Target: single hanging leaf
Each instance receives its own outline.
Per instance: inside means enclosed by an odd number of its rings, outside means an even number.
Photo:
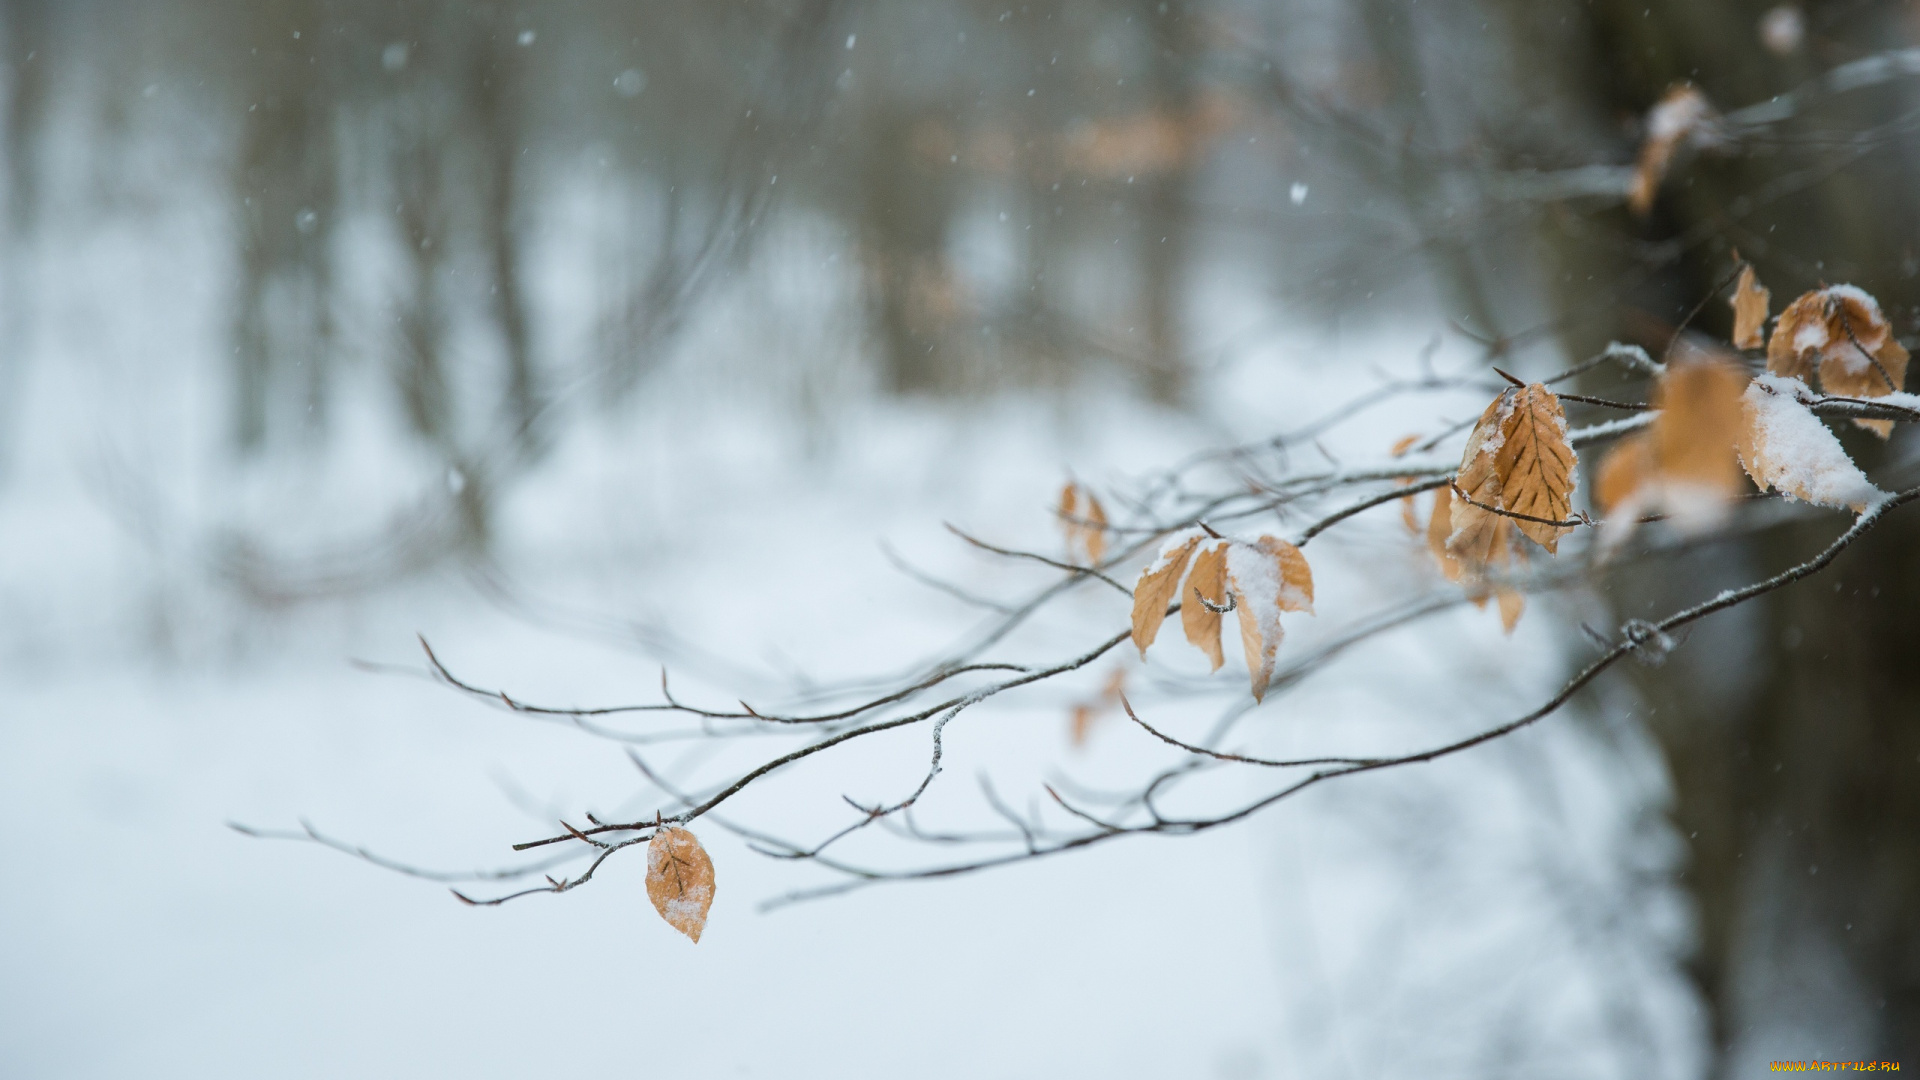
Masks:
[[[1486,411],[1470,436],[1455,483],[1470,500],[1452,508],[1454,528],[1447,545],[1450,552],[1472,566],[1487,564],[1495,534],[1506,522],[1553,553],[1560,535],[1570,527],[1553,524],[1566,519],[1571,509],[1575,456],[1566,439],[1565,417],[1557,397],[1541,383],[1506,389]],[[1496,509],[1541,520],[1523,520],[1499,514]]]
[[[1769,313],[1770,291],[1760,285],[1752,266],[1748,264],[1742,267],[1730,304],[1734,310],[1734,328],[1732,342],[1735,348],[1744,350],[1761,348],[1764,343],[1763,330]]]
[[[1205,537],[1199,533],[1182,539],[1178,537],[1166,547],[1156,561],[1145,569],[1135,587],[1132,617],[1132,639],[1143,658],[1148,647],[1155,639],[1194,550]]]
[[[1279,572],[1278,605],[1282,611],[1313,613],[1313,583],[1311,569],[1302,551],[1290,542],[1268,535],[1262,535],[1255,544],[1274,559]]]
[[[1834,433],[1798,399],[1810,393],[1800,381],[1768,375],[1755,379],[1745,392],[1743,403],[1746,424],[1739,449],[1740,461],[1762,491],[1772,488],[1801,501],[1859,512],[1886,494],[1873,486],[1847,455]]]
[[[1502,508],[1545,521],[1514,520],[1514,527],[1552,553],[1556,551],[1558,539],[1568,528],[1548,523],[1568,520],[1575,483],[1575,455],[1567,440],[1567,425],[1558,397],[1540,383],[1520,389],[1512,426],[1496,458],[1496,471],[1503,474]]]
[[[1451,508],[1456,499],[1449,487],[1442,487],[1435,490],[1433,507],[1428,526],[1428,546],[1446,580],[1458,582],[1462,577],[1463,569],[1458,559],[1449,553],[1446,542],[1452,531]]]
[[[1201,602],[1199,596],[1221,609],[1227,605],[1226,574],[1228,541],[1220,540],[1203,546],[1195,556],[1182,598],[1181,619],[1186,638],[1209,658],[1212,671],[1216,671],[1225,663],[1221,640],[1222,615]]]
[[[1097,566],[1103,561],[1107,541],[1105,535],[1108,522],[1104,509],[1095,495],[1088,491],[1082,537],[1089,565]]]
[[[656,831],[648,846],[646,887],[650,899],[663,919],[697,943],[703,931],[714,895],[715,879],[712,862],[693,833],[681,828],[664,825]]]

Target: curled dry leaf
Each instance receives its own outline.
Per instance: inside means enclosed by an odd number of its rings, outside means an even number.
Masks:
[[[1565,417],[1557,397],[1541,383],[1506,389],[1485,411],[1470,436],[1455,483],[1466,499],[1451,507],[1452,531],[1447,542],[1448,552],[1470,567],[1486,565],[1499,536],[1509,525],[1554,553],[1560,535],[1570,527],[1554,524],[1566,520],[1571,509],[1575,456],[1567,441]],[[1537,520],[1508,517],[1499,510]]]
[[[1802,382],[1780,376],[1765,375],[1754,380],[1742,398],[1745,424],[1738,450],[1743,466],[1761,490],[1776,489],[1787,496],[1818,505],[1861,511],[1884,496],[1849,458],[1833,432],[1799,400],[1809,393]]]
[[[1171,541],[1157,559],[1144,570],[1135,588],[1132,615],[1132,639],[1142,656],[1155,639],[1194,551],[1205,537],[1201,534],[1194,534]]]
[[[1682,83],[1673,87],[1649,110],[1646,120],[1646,133],[1628,194],[1628,206],[1636,216],[1644,216],[1650,212],[1658,189],[1669,168],[1676,150],[1683,144],[1702,146],[1716,145],[1722,141],[1716,112],[1703,93],[1689,83]]]
[[[1770,291],[1760,284],[1752,266],[1748,264],[1742,267],[1730,303],[1734,311],[1734,328],[1732,342],[1736,348],[1744,350],[1761,348],[1764,343],[1764,326],[1769,314]]]
[[[1222,614],[1214,608],[1224,609],[1228,601],[1226,584],[1227,562],[1227,541],[1221,540],[1204,544],[1194,558],[1182,597],[1181,618],[1186,639],[1208,656],[1212,671],[1217,671],[1224,663],[1222,644]]]
[[[648,845],[646,888],[653,905],[665,921],[697,943],[703,931],[714,895],[715,877],[712,862],[692,832],[678,827],[664,826],[657,830]]]
[[[1811,382],[1816,369],[1824,393],[1852,397],[1876,397],[1903,390],[1909,359],[1907,351],[1894,337],[1889,323],[1873,296],[1851,285],[1838,285],[1804,293],[1782,312],[1768,347],[1768,372]],[[1891,422],[1882,420],[1854,420],[1857,425],[1885,438],[1891,433]]]

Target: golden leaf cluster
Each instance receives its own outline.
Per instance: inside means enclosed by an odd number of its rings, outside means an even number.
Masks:
[[[1222,622],[1225,612],[1235,611],[1254,698],[1262,699],[1274,669],[1275,658],[1283,633],[1278,616],[1283,612],[1313,612],[1313,584],[1310,566],[1297,546],[1272,536],[1262,536],[1251,544],[1216,536],[1194,535],[1175,539],[1142,574],[1134,590],[1131,637],[1143,656],[1155,639],[1172,603],[1177,599],[1185,638],[1207,656],[1215,672],[1223,665]]]
[[[1070,481],[1062,489],[1057,516],[1064,532],[1069,561],[1083,561],[1085,565],[1098,566],[1105,555],[1108,519],[1100,502],[1093,493]]]
[[[710,858],[692,832],[678,827],[664,826],[657,830],[648,845],[646,887],[651,902],[665,921],[697,943],[704,929],[714,894],[715,881],[714,868]]]
[[[1709,527],[1721,521],[1730,503],[1744,491],[1743,472],[1763,491],[1775,490],[1801,501],[1859,511],[1882,494],[1861,474],[1827,426],[1805,406],[1813,395],[1807,384],[1816,377],[1829,395],[1872,398],[1902,390],[1909,358],[1872,295],[1849,285],[1829,286],[1803,293],[1780,314],[1769,339],[1765,334],[1770,296],[1749,264],[1742,266],[1732,299],[1735,347],[1766,350],[1768,377],[1755,381],[1729,353],[1693,346],[1669,362],[1654,388],[1652,404],[1658,411],[1649,430],[1619,442],[1601,463],[1595,483],[1595,503],[1604,515],[1621,521],[1613,542],[1617,543],[1646,512],[1665,512],[1683,530]],[[1891,431],[1890,421],[1854,420],[1884,438]]]

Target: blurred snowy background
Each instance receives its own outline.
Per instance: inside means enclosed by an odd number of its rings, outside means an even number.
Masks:
[[[575,705],[654,700],[663,663],[688,700],[788,700],[815,683],[893,672],[971,632],[982,613],[896,569],[893,558],[1002,599],[1045,579],[966,547],[941,526],[1039,550],[1059,544],[1050,507],[1068,476],[1106,491],[1194,453],[1299,429],[1388,380],[1482,369],[1492,340],[1512,371],[1543,373],[1611,338],[1652,341],[1713,282],[1724,257],[1680,207],[1643,226],[1618,208],[1640,112],[1677,76],[1744,105],[1849,55],[1906,42],[1897,3],[1817,7],[1784,52],[1761,49],[1762,4],[1705,3],[1657,18],[1620,4],[1474,2],[1440,14],[1394,0],[611,3],[5,0],[4,256],[0,258],[0,775],[0,1074],[23,1077],[625,1074],[802,1077],[1704,1076],[1783,1056],[1866,1056],[1898,1045],[1920,972],[1856,961],[1912,934],[1885,912],[1875,945],[1830,943],[1834,915],[1733,871],[1702,888],[1684,755],[1650,718],[1762,710],[1757,694],[1663,706],[1777,646],[1767,614],[1703,638],[1709,660],[1660,682],[1615,680],[1542,728],[1447,764],[1353,781],[1200,838],[1145,841],[949,881],[883,888],[760,914],[755,905],[813,880],[710,829],[719,900],[697,949],[657,922],[633,859],[577,892],[488,910],[313,846],[247,840],[225,826],[298,823],[423,867],[481,868],[582,810],[642,813],[661,801],[613,745],[481,705],[418,677],[420,633],[458,670],[529,700]],[[1526,709],[1561,680],[1587,622],[1644,601],[1601,594],[1541,598],[1511,640],[1470,607],[1401,629],[1252,714],[1242,737],[1257,750],[1401,745]],[[1094,786],[1167,750],[1110,718],[1076,748],[1067,717],[1112,665],[982,710],[948,735],[959,788],[983,771],[1016,803],[1062,772]],[[1322,617],[1288,641],[1308,648],[1329,622],[1439,585],[1389,508],[1315,553]],[[924,751],[906,742],[788,774],[739,812],[798,836],[833,828],[842,795],[893,797]],[[1453,392],[1395,398],[1322,442],[1333,459],[1379,457],[1397,437],[1475,415],[1485,398]],[[1125,624],[1123,601],[1088,594],[1020,632],[1010,655],[1062,655]],[[1859,237],[1819,249],[1899,311],[1894,255]],[[1206,720],[1245,692],[1225,673],[1217,690],[1156,698],[1157,716]],[[1686,588],[1763,563],[1750,539],[1672,574]],[[1915,866],[1869,827],[1856,845],[1875,868]],[[1770,815],[1729,803],[1739,829]]]

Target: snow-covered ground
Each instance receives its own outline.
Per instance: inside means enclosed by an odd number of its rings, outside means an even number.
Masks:
[[[1059,544],[1048,511],[1068,475],[1101,489],[1200,449],[1294,425],[1367,388],[1372,366],[1407,372],[1422,341],[1314,336],[1277,339],[1207,371],[1200,415],[1173,416],[1096,385],[1067,403],[1014,397],[963,403],[886,402],[848,393],[799,420],[780,394],[754,389],[753,366],[684,362],[630,409],[582,421],[501,511],[504,587],[449,569],[373,593],[264,612],[208,583],[195,528],[237,522],[285,539],[336,527],[358,497],[399,499],[415,464],[351,421],[373,404],[348,405],[348,428],[322,476],[295,467],[242,476],[209,465],[212,372],[156,355],[149,328],[216,339],[211,304],[149,263],[110,266],[117,248],[76,245],[64,267],[132,277],[99,295],[141,298],[109,321],[94,311],[51,308],[15,414],[26,417],[0,490],[0,1072],[17,1077],[518,1076],[561,1068],[583,1076],[1305,1077],[1378,1075],[1688,1076],[1697,1071],[1699,1026],[1674,964],[1685,923],[1669,884],[1671,845],[1656,817],[1663,785],[1630,701],[1601,695],[1579,710],[1461,760],[1347,782],[1281,805],[1240,828],[1140,841],[941,882],[898,885],[759,913],[755,905],[817,882],[807,868],[758,857],[718,827],[700,829],[718,867],[718,900],[697,946],[662,924],[642,889],[643,860],[616,857],[589,887],[470,910],[440,887],[353,861],[313,845],[245,839],[226,824],[314,827],[422,866],[465,870],[511,862],[505,845],[551,832],[553,819],[669,808],[613,746],[354,659],[419,670],[418,632],[458,671],[522,699],[574,705],[655,700],[663,660],[684,700],[777,704],[799,676],[841,680],[899,669],[979,625],[980,613],[890,568],[880,544],[969,590],[1009,599],[1045,580],[1046,570],[990,559],[948,535],[941,522],[1038,550]],[[1263,751],[1424,744],[1528,707],[1560,678],[1577,600],[1541,601],[1510,640],[1492,613],[1460,608],[1345,658],[1244,720],[1235,744]],[[1018,807],[1065,771],[1091,785],[1121,782],[1177,754],[1109,717],[1083,749],[1066,738],[1070,708],[1120,665],[1150,688],[1156,675],[1203,670],[1170,631],[1143,671],[1119,655],[1059,684],[989,703],[948,728],[946,771],[926,811],[981,821],[976,775]],[[1290,621],[1286,652],[1404,597],[1440,586],[1391,506],[1340,527],[1314,549],[1319,616]],[[821,759],[779,777],[735,813],[800,840],[845,822],[843,793],[863,801],[900,797],[926,769],[924,730]],[[1125,625],[1125,600],[1092,590],[1005,644],[1002,658],[1066,657]],[[1473,413],[1470,399],[1414,399],[1325,449],[1344,458],[1380,455],[1397,436]],[[1201,701],[1136,697],[1170,728],[1194,734],[1245,690],[1231,667]],[[654,758],[708,780],[746,758]],[[1218,773],[1213,796],[1246,798],[1264,778]]]

